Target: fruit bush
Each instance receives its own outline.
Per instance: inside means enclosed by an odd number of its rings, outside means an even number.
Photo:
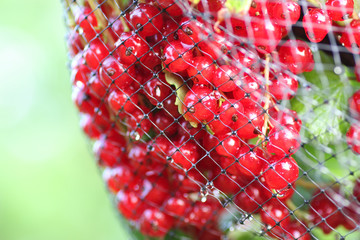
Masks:
[[[68,29],[67,40],[71,62],[71,79],[73,90],[73,100],[80,113],[80,125],[91,142],[95,156],[109,190],[113,195],[118,211],[129,224],[136,238],[189,239],[247,239],[264,238],[287,239],[360,239],[360,161],[360,2],[356,0],[133,0],[63,0]]]

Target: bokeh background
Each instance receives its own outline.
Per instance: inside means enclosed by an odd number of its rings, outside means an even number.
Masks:
[[[66,65],[67,59],[64,39],[65,29],[63,21],[62,8],[60,1],[39,0],[35,1],[20,0],[14,1],[0,0],[0,145],[0,240],[56,240],[73,239],[80,240],[105,239],[109,240],[129,239],[126,231],[120,222],[106,191],[99,172],[96,167],[88,145],[78,125],[78,117],[71,101],[71,90],[68,71]]]

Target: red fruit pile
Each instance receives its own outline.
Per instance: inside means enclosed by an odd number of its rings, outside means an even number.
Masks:
[[[122,215],[146,236],[163,237],[172,229],[179,229],[196,239],[220,239],[223,234],[218,224],[230,201],[243,213],[252,214],[259,213],[268,235],[283,239],[311,239],[306,222],[293,217],[287,202],[293,195],[300,168],[292,156],[301,146],[300,132],[302,123],[295,111],[285,108],[283,103],[295,96],[298,88],[298,74],[312,71],[315,65],[312,50],[304,40],[293,40],[288,37],[292,25],[298,25],[303,8],[295,1],[252,1],[250,8],[240,15],[228,12],[225,18],[221,13],[226,9],[225,0],[178,1],[172,0],[151,0],[118,4],[122,1],[105,1],[101,4],[88,0],[83,5],[75,4],[68,6],[69,19],[73,19],[68,39],[72,65],[73,100],[81,114],[81,126],[88,137],[94,140],[94,152],[100,166],[104,168],[104,177],[111,192],[117,196],[117,206]],[[354,4],[352,0],[328,0],[323,8],[309,8],[302,20],[303,26],[310,41],[319,42],[324,38],[332,24],[351,18]],[[319,193],[310,204],[311,222],[326,231],[339,225],[340,212],[330,216],[336,204],[328,202],[334,197]],[[359,20],[353,20],[341,35],[340,42],[352,51],[357,52],[359,48]],[[352,140],[360,138],[360,127],[355,126],[349,133],[349,141],[355,151],[360,153],[360,144]],[[351,109],[360,114],[360,97],[354,95]],[[344,226],[352,230],[355,224],[348,220]],[[330,223],[326,225],[318,220],[329,216]],[[353,208],[345,206],[348,212],[354,215]]]

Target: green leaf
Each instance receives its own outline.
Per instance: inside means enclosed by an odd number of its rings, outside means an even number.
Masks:
[[[184,116],[186,120],[186,118],[184,114],[183,107],[183,101],[187,92],[189,91],[187,84],[185,83],[184,82],[182,78],[178,76],[167,71],[165,71],[165,78],[167,82],[175,87],[175,91],[176,97],[175,105],[178,106],[178,110],[180,114]],[[198,124],[199,123],[189,121],[192,127],[197,128]]]
[[[226,8],[232,13],[243,14],[248,12],[252,2],[252,0],[227,0],[225,4]]]
[[[318,63],[313,71],[303,74],[306,81],[301,82],[302,86],[299,90],[297,95],[291,102],[292,109],[298,112],[299,116],[303,120],[305,138],[316,138],[318,143],[327,145],[328,144],[340,140],[347,129],[347,124],[345,120],[348,106],[348,98],[351,97],[354,91],[354,83],[348,79],[344,66],[340,67],[343,69],[341,74],[336,74],[334,70],[335,65],[332,59],[323,52],[318,52]],[[322,66],[324,69],[320,71],[319,66]]]

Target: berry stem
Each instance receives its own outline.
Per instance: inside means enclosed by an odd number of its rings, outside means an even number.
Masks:
[[[306,180],[302,178],[301,178],[297,180],[296,183],[297,185],[307,189],[318,189],[318,186],[317,186],[313,183]]]
[[[120,16],[121,12],[122,12],[120,6],[116,0],[111,0],[107,2],[110,6],[116,16]]]
[[[65,8],[64,8],[67,13],[68,26],[72,28],[75,27],[76,23],[75,25],[75,17],[73,12],[74,12],[72,8],[71,9],[72,4],[71,6],[71,1],[69,0],[65,0]]]
[[[292,200],[288,200],[287,202],[286,200],[286,204],[289,209],[289,210],[293,211],[295,216],[300,218],[305,222],[309,222],[310,217],[309,214],[300,209],[294,204]]]
[[[105,39],[106,42],[112,47],[113,47],[115,42],[112,36],[107,27],[107,21],[104,16],[100,8],[100,6],[97,2],[96,0],[88,0],[88,2],[92,10],[93,10],[97,20],[99,24],[99,28],[104,30],[102,34],[104,35]]]
[[[322,4],[323,5],[321,1],[319,0],[306,0],[310,5],[316,7],[317,8],[321,8]]]
[[[262,128],[262,136],[259,137],[261,138],[263,142],[262,144],[264,148],[265,146],[265,139],[266,133],[268,129],[269,123],[269,118],[268,109],[270,105],[271,99],[269,88],[269,70],[270,54],[266,54],[265,59],[265,67],[264,71],[265,85],[266,91],[265,95],[266,99],[265,100],[265,104],[263,109],[265,110],[264,123],[263,127]]]

